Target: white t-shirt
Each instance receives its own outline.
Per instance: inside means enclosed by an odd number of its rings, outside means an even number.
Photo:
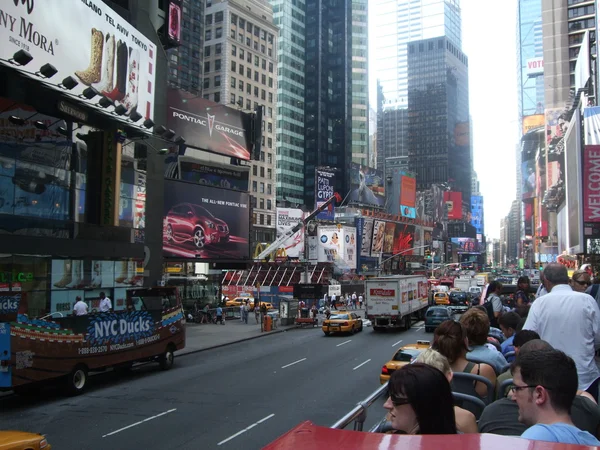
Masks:
[[[88,307],[86,303],[81,300],[80,300],[75,303],[73,310],[74,311],[76,316],[88,315]]]
[[[108,312],[112,308],[112,304],[110,298],[106,297],[100,301],[100,303],[99,308],[100,312]]]
[[[360,303],[361,302],[362,304],[363,300],[363,296],[361,294],[358,298]]]

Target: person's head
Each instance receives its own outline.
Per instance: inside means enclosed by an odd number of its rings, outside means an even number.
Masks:
[[[389,396],[383,407],[390,412],[391,423],[394,429],[411,434],[456,434],[456,428],[453,404],[453,398],[450,385],[444,374],[434,367],[420,363],[414,363],[403,367],[392,374],[388,386]]]
[[[549,263],[544,269],[544,286],[549,293],[553,287],[557,285],[564,284],[569,284],[569,279],[567,269],[564,265],[557,263]]]
[[[573,290],[579,292],[585,292],[587,288],[591,285],[591,278],[588,272],[584,270],[577,270],[572,275],[570,284]]]
[[[486,297],[487,297],[493,293],[498,294],[501,292],[502,288],[502,284],[498,281],[492,281],[489,285],[487,291]]]
[[[527,320],[527,318],[526,317],[522,317],[519,322],[516,329],[516,332],[520,332],[523,328]]]
[[[106,297],[105,292],[100,292],[100,299],[104,299]]]
[[[515,312],[510,311],[501,315],[498,320],[500,328],[505,337],[508,338],[514,335],[521,320],[521,317]]]
[[[471,308],[464,313],[460,319],[461,324],[465,327],[469,343],[469,345],[485,345],[489,332],[490,326],[490,322],[487,314],[479,309],[475,308]]]
[[[530,281],[528,276],[522,276],[518,278],[517,285],[519,289],[525,290],[529,289],[530,285]]]
[[[447,358],[439,352],[433,348],[429,348],[419,354],[417,358],[415,359],[415,363],[422,363],[434,367],[442,372],[446,377],[449,382],[451,382],[453,377],[453,373],[449,362]]]
[[[556,420],[560,416],[570,413],[570,409],[578,387],[578,380],[577,371],[574,360],[561,351],[552,349],[540,350],[528,350],[519,353],[511,368],[511,372],[513,376],[513,390],[515,399],[519,407],[519,421],[530,426],[542,421]]]
[[[76,296],[76,303],[80,301],[82,301],[82,297],[80,296]]]
[[[452,320],[446,320],[439,325],[435,330],[434,335],[434,339],[431,347],[448,359],[449,363],[452,364],[458,359],[465,356],[469,350],[468,345],[467,333],[463,325],[459,322]]]
[[[515,349],[515,353],[518,354],[520,351],[521,347],[528,343],[528,342],[536,340],[540,340],[540,336],[537,332],[530,330],[521,330],[517,332],[513,340],[513,345]]]

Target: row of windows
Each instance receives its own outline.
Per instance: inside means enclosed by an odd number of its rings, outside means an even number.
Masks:
[[[240,48],[239,51],[239,58],[243,61],[246,55],[246,60],[248,63],[252,63],[254,55],[254,64],[257,68],[259,65],[259,57],[248,51],[245,54],[244,49]],[[231,52],[232,56],[238,56],[238,50],[236,45],[232,45],[232,49]],[[262,57],[261,65],[262,69],[267,70],[267,60]],[[268,62],[268,69],[271,74],[274,70],[274,66],[272,62]]]
[[[272,195],[272,184],[268,183],[253,181],[252,184],[252,192],[257,193],[257,192],[263,194]]]
[[[568,10],[568,15],[569,19],[583,16],[588,15],[594,14],[595,10],[595,5],[590,5],[573,8]]]
[[[258,216],[255,212],[253,215],[253,224],[256,225],[258,224],[263,225],[265,224],[265,215],[263,214],[258,214]],[[266,225],[271,225],[272,219],[270,215],[266,215]],[[257,215],[259,220],[257,223]]]
[[[239,29],[246,29],[247,32],[252,33],[258,38],[260,35],[261,40],[267,40],[272,45],[274,38],[273,34],[267,32],[261,29],[257,26],[246,20],[242,18],[238,18],[238,16],[234,14],[231,14],[231,24],[235,25],[239,27]]]
[[[253,176],[258,176],[258,167],[257,165],[253,165]],[[265,178],[265,169],[264,167],[260,167],[260,176],[264,178]],[[267,169],[267,177],[268,179],[272,179],[272,169]],[[270,208],[271,207],[267,208],[270,209]]]
[[[257,51],[261,51],[264,55],[265,51],[265,46],[261,44],[260,47],[258,41],[254,40],[253,43],[250,37],[246,37],[245,42],[246,46],[253,48]],[[239,43],[244,43],[244,35],[240,33],[237,34]],[[232,29],[230,32],[231,39],[236,39],[236,31]],[[269,57],[272,57],[272,48],[268,48],[267,53]]]
[[[268,83],[267,80],[267,76],[264,74],[259,74],[256,70],[254,73],[254,81],[259,83],[259,78],[262,85],[264,86],[268,85],[269,88],[273,88],[274,82],[272,77],[268,77]],[[236,74],[237,66],[235,61],[231,61],[231,71]],[[239,67],[239,74],[244,76],[244,66],[240,64]],[[251,79],[252,72],[250,68],[247,68],[246,72],[246,76]],[[240,80],[240,90],[243,91],[243,81]],[[205,70],[208,66],[209,70],[211,66],[207,63],[205,63]],[[220,63],[219,68],[215,68],[215,70],[220,70]],[[233,83],[231,87],[236,87]],[[247,91],[250,93],[250,90]]]

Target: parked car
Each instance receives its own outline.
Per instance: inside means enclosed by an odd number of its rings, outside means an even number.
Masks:
[[[425,316],[425,324],[424,324],[426,332],[433,332],[438,325],[447,320],[452,320],[453,316],[453,312],[450,307],[442,306],[434,306],[427,309]]]
[[[192,242],[196,249],[202,249],[205,245],[216,244],[229,241],[229,228],[226,222],[216,217],[204,207],[190,203],[182,203],[171,208],[167,214],[166,219],[166,231],[165,238],[169,244],[180,244]]]

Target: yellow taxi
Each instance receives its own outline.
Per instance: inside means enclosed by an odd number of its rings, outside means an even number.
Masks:
[[[324,320],[322,326],[322,330],[327,337],[331,333],[355,333],[363,330],[363,323],[356,313],[345,311],[338,311],[334,314],[331,314],[329,318]]]
[[[423,351],[430,347],[430,341],[424,340],[418,340],[416,344],[409,344],[402,347],[396,351],[391,360],[385,363],[381,369],[380,380],[380,384],[385,384],[390,378],[393,372],[410,363]]]
[[[35,433],[16,431],[0,431],[0,450],[51,450],[51,446],[43,435]]]
[[[450,299],[448,293],[444,292],[436,292],[434,295],[434,301],[436,305],[449,305],[450,303]]]
[[[254,298],[249,296],[241,295],[243,296],[234,297],[236,298],[226,300],[226,302],[225,306],[228,307],[238,307],[242,305],[245,301],[248,301],[249,305],[253,305],[254,303]]]

